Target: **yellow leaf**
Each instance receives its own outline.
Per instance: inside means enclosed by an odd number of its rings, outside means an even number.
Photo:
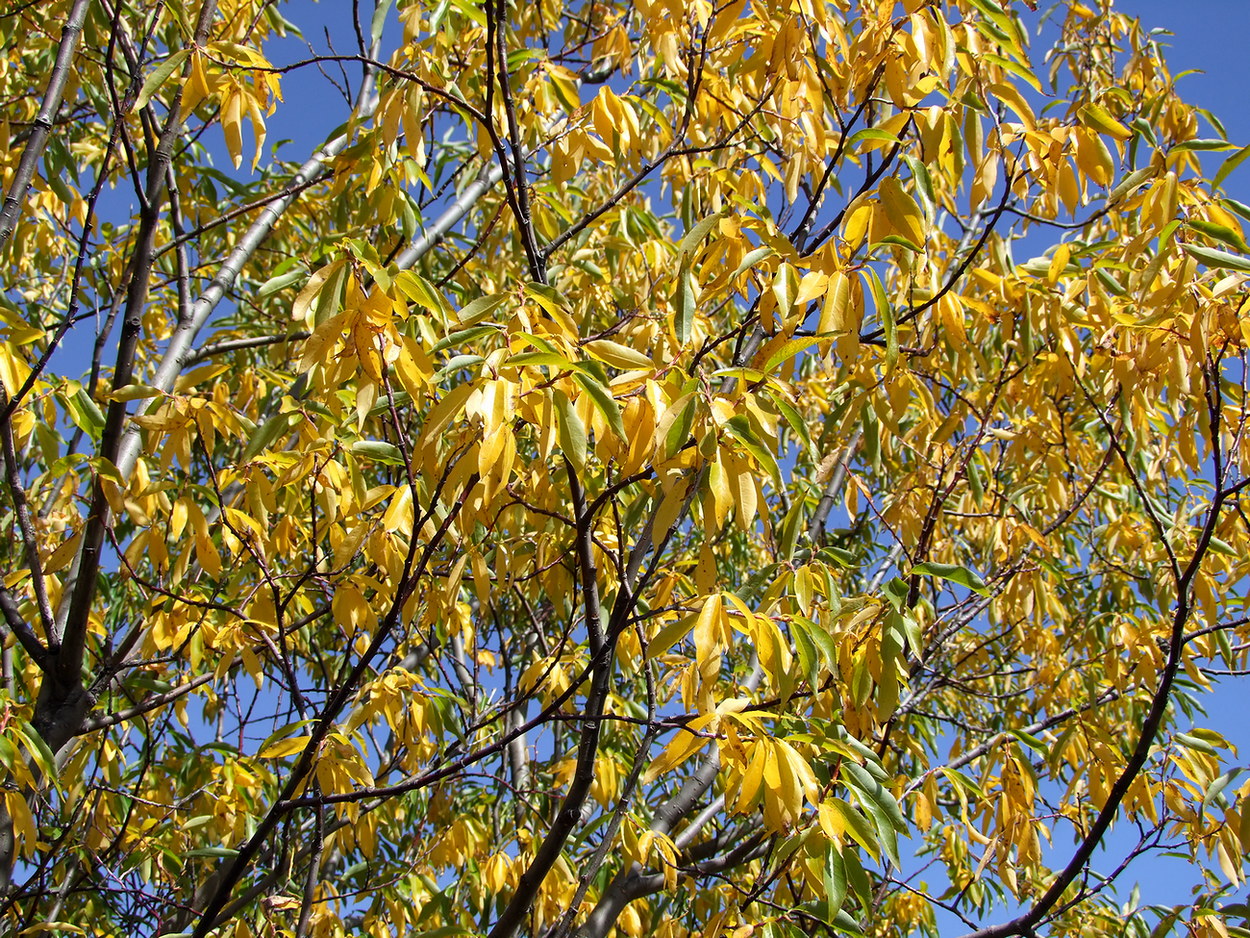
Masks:
[[[190,58],[190,65],[188,77],[183,86],[179,117],[180,121],[185,121],[200,103],[212,94],[213,86],[209,81],[204,70],[204,56],[198,49],[192,51]]]
[[[894,176],[888,176],[880,183],[879,192],[883,209],[890,225],[894,232],[903,237],[919,248],[925,244],[925,229],[923,216],[917,204],[903,188],[900,182]]]
[[[242,159],[242,93],[237,85],[231,85],[222,96],[220,120],[225,137],[226,146],[236,169],[240,167]]]
[[[1078,116],[1081,122],[1086,126],[1101,133],[1107,134],[1122,142],[1132,137],[1132,131],[1116,119],[1104,108],[1100,105],[1092,103],[1079,108]]]
[[[649,785],[660,776],[683,763],[707,744],[709,740],[707,736],[701,734],[708,729],[720,718],[713,712],[695,718],[685,727],[679,728],[661,756],[650,764],[643,778],[643,785]]]
[[[1056,249],[1048,266],[1047,279],[1051,285],[1056,284],[1066,267],[1070,258],[1071,246],[1067,243],[1061,243]]]
[[[752,743],[750,749],[750,760],[743,775],[742,782],[733,809],[735,813],[743,814],[749,812],[758,799],[771,740],[761,739]]]
[[[623,370],[642,369],[654,369],[654,364],[650,357],[634,348],[606,339],[588,341],[583,347],[591,357]]]
[[[273,759],[285,757],[303,751],[311,737],[304,735],[281,739],[267,746],[258,753],[257,757],[264,759]]]
[[[694,629],[696,652],[696,661],[701,671],[713,663],[714,657],[718,660],[724,645],[721,639],[721,620],[723,616],[723,603],[719,593],[713,593],[705,601],[697,619]]]

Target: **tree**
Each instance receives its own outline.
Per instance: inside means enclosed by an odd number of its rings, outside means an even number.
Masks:
[[[947,933],[960,920],[976,938],[1187,928],[1194,935],[1240,934],[1250,787],[1201,705],[1214,684],[1247,669],[1248,434],[1245,206],[1223,183],[1244,156],[1214,118],[1181,100],[1156,38],[1105,2],[1064,3],[1047,16],[997,0],[459,2],[326,6],[238,0],[180,4],[42,0],[4,12],[3,340],[0,351],[3,522],[0,914],[11,933],[61,929],[85,934],[631,936]],[[1186,907],[1120,907],[1113,886],[1162,850],[1186,853],[1205,880]],[[344,100],[290,117],[281,97],[319,72]],[[299,121],[328,141],[301,163],[266,142]],[[286,59],[300,27],[329,46]],[[1038,23],[1049,53],[1027,47]]]

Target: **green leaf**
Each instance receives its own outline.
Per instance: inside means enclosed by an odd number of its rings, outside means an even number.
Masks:
[[[782,487],[780,471],[775,458],[755,435],[746,416],[739,414],[729,419],[725,425],[726,431],[732,436],[737,439],[767,472],[779,491]]]
[[[608,388],[588,375],[578,373],[574,375],[574,379],[588,393],[596,407],[620,440],[626,441],[627,437],[624,429],[620,407]]]
[[[1246,272],[1250,272],[1250,258],[1190,243],[1182,244],[1183,250],[1210,268],[1217,269],[1228,269]]]
[[[87,392],[85,388],[79,387],[72,396],[67,396],[64,400],[69,417],[74,423],[94,440],[99,440],[105,424],[105,418],[99,407]]]
[[[1009,734],[1043,758],[1048,758],[1052,754],[1051,749],[1044,741],[1037,737],[1020,730],[1008,730]]]
[[[909,589],[908,582],[898,577],[894,577],[885,584],[885,594],[887,599],[896,611],[900,611],[905,608]]]
[[[869,141],[873,141],[896,144],[901,142],[897,136],[886,131],[875,128],[866,128],[855,133],[848,142],[847,149],[853,152],[858,144]]]
[[[843,823],[846,832],[875,860],[880,857],[881,847],[875,832],[876,823],[870,823],[868,819],[850,803],[840,798],[835,798],[828,799],[838,814]],[[844,766],[854,763],[844,763]]]
[[[672,300],[674,309],[674,330],[679,343],[683,345],[689,341],[694,319],[696,286],[689,265],[688,260],[684,260],[679,271],[676,286]]]
[[[999,66],[1024,80],[1039,93],[1043,93],[1043,86],[1032,71],[1020,64],[1004,57],[990,53],[983,53],[981,59]]]
[[[220,847],[203,847],[188,849],[184,855],[188,857],[233,858],[239,854],[239,850],[234,848]]]
[[[818,558],[827,562],[833,563],[845,569],[856,567],[855,556],[853,552],[844,548],[834,547],[826,547],[820,549],[817,553]]]
[[[943,767],[939,771],[949,779],[979,802],[985,802],[988,797],[982,788],[967,775],[959,770]]]
[[[493,312],[508,298],[508,294],[498,293],[477,298],[466,305],[456,314],[462,326],[469,326],[475,324]]]
[[[1224,181],[1250,154],[1250,144],[1243,147],[1225,160],[1213,178],[1211,185],[1212,190],[1218,190]]]
[[[558,417],[558,433],[561,449],[579,473],[583,471],[587,456],[587,434],[585,426],[567,396],[561,390],[555,390],[553,395]]]
[[[298,268],[273,277],[264,282],[256,291],[256,296],[261,299],[278,292],[287,287],[303,281],[308,275],[305,270]]]
[[[450,309],[442,293],[431,283],[412,270],[406,270],[400,272],[396,277],[394,283],[404,295],[426,309],[439,314],[444,320],[450,317]]]
[[[492,324],[481,324],[453,332],[437,343],[431,350],[431,354],[437,354],[455,346],[469,345],[477,340],[490,334],[499,332],[499,326]]]
[[[825,898],[825,907],[824,916],[826,920],[830,920],[837,916],[841,909],[848,889],[847,877],[844,863],[840,851],[831,844],[826,850],[826,861],[824,874]]]
[[[353,455],[360,456],[382,464],[400,466],[406,463],[403,453],[397,446],[388,442],[375,440],[362,440],[351,444],[350,451]]]
[[[60,787],[56,759],[50,748],[41,735],[25,720],[18,718],[12,724],[17,733],[22,737],[38,769],[59,789]]]
[[[1221,242],[1239,252],[1250,253],[1250,248],[1239,233],[1227,226],[1200,219],[1192,219],[1187,222],[1189,227],[1208,237]]]
[[[775,350],[764,365],[763,371],[770,374],[774,372],[781,363],[818,343],[819,339],[815,337],[790,339]]]
[[[474,354],[461,354],[448,359],[439,370],[432,376],[431,381],[436,384],[442,381],[447,376],[468,368],[485,360],[483,356]]]
[[[1107,204],[1114,203],[1134,189],[1140,186],[1155,175],[1155,169],[1151,167],[1145,167],[1134,171],[1125,176],[1112,188],[1107,197]]]
[[[886,344],[886,361],[887,371],[892,370],[899,356],[899,344],[893,305],[889,298],[884,285],[875,269],[868,267],[863,274],[867,281],[881,322]]]
[[[553,316],[568,315],[569,304],[562,294],[549,285],[536,282],[530,282],[524,285],[524,293],[534,301],[549,314]]]
[[[769,397],[773,402],[791,429],[802,441],[804,446],[810,451],[814,448],[806,422],[795,407],[790,404],[780,393],[769,393]]]
[[[135,102],[135,110],[141,110],[147,106],[151,98],[160,87],[168,80],[175,70],[181,67],[189,55],[191,50],[186,47],[175,52],[148,75]]]
[[[809,629],[809,620],[805,620],[801,617],[794,617],[789,624],[789,631],[793,638],[802,673],[808,678],[811,687],[815,688],[818,684],[819,670],[819,663],[815,641]]]
[[[381,37],[384,29],[386,17],[394,3],[394,0],[379,0],[376,4],[373,16],[371,22],[371,42],[376,43]]]
[[[900,235],[892,234],[881,238],[877,244],[882,244],[899,246],[914,253],[919,254],[923,253],[923,248],[917,245],[908,239]]]
[[[992,595],[983,580],[974,572],[963,566],[926,561],[914,566],[910,572],[914,575],[928,575],[951,581],[963,586],[973,592],[986,597]]]
[[[646,659],[651,660],[665,653],[675,644],[683,639],[694,627],[698,618],[697,614],[681,618],[665,625],[648,644],[646,654]]]
[[[703,240],[727,213],[727,208],[722,211],[704,218],[692,227],[681,240],[678,247],[678,255],[683,258],[693,252]]]
[[[268,419],[258,427],[249,440],[243,452],[242,461],[246,462],[254,458],[271,445],[282,433],[298,424],[303,418],[299,412],[289,412],[275,415]]]
[[[510,367],[521,367],[538,366],[554,368],[558,370],[585,371],[585,366],[580,363],[576,363],[555,352],[522,352],[507,359],[503,364]]]
[[[730,280],[734,280],[745,271],[759,263],[760,261],[774,253],[774,249],[768,246],[764,246],[752,250],[745,255],[738,266],[731,275]]]
[[[1195,151],[1202,152],[1217,152],[1235,149],[1236,145],[1226,140],[1217,139],[1195,139],[1182,142],[1175,145],[1171,150],[1185,152]]]
[[[691,393],[686,393],[679,401],[674,403],[674,407],[681,407],[678,415],[671,424],[665,439],[665,448],[666,458],[671,459],[682,449],[690,438],[695,409],[695,396]]]
[[[878,835],[878,841],[888,857],[896,866],[900,865],[896,833],[908,829],[896,801],[880,782],[855,762],[844,762],[842,766],[843,780],[860,796],[859,800],[871,816]]]

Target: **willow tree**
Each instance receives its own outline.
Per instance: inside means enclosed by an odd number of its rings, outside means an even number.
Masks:
[[[1215,119],[1182,101],[1153,36],[1105,3],[1061,3],[1029,50],[1041,14],[993,0],[383,2],[375,9],[231,0],[198,3],[43,0],[4,13],[0,448],[3,460],[0,915],[11,934],[61,929],[83,934],[633,936],[947,933],[959,920],[977,937],[1123,933],[1122,886],[1159,850],[1190,855],[1200,885],[1186,907],[1127,907],[1133,934],[1174,925],[1198,936],[1232,934],[1250,818],[1231,747],[1202,714],[1203,694],[1247,669],[1248,429],[1245,207],[1222,188],[1242,157]],[[297,127],[326,139],[301,165],[265,141]],[[317,109],[283,110],[282,91],[326,80]]]

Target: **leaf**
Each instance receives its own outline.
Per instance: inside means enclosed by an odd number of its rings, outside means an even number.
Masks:
[[[376,43],[382,37],[387,15],[394,4],[394,0],[377,0],[371,22],[370,34],[371,38],[371,42]]]
[[[1092,103],[1083,106],[1079,109],[1078,116],[1082,123],[1098,132],[1107,134],[1121,141],[1127,140],[1132,137],[1132,132],[1115,118],[1104,108],[1100,105]]]
[[[252,435],[243,451],[242,460],[246,462],[254,458],[269,447],[281,435],[298,424],[303,418],[301,414],[294,412],[275,414],[261,424]]]
[[[665,439],[665,456],[669,459],[673,458],[686,444],[690,439],[695,413],[695,396],[691,393],[686,393],[674,403],[669,411],[676,410],[676,415],[671,424]]]
[[[769,374],[775,372],[780,364],[818,343],[819,339],[815,337],[806,337],[788,340],[770,355],[762,370]]]
[[[879,781],[854,762],[844,762],[842,766],[843,778],[858,794],[860,802],[867,810],[873,821],[880,847],[895,866],[900,866],[897,834],[907,830],[907,825],[895,800],[884,788]]]
[[[777,488],[781,488],[781,481],[780,470],[773,455],[761,442],[752,429],[746,416],[738,415],[725,422],[725,430],[742,444],[746,449],[768,473]]]
[[[906,581],[898,577],[893,577],[886,583],[885,590],[886,597],[896,612],[901,612],[906,606],[906,601],[910,591]]]
[[[557,374],[566,371],[586,372],[586,367],[581,363],[573,362],[564,356],[554,352],[523,352],[509,358],[505,361],[506,366],[517,367],[539,366],[553,368]]]
[[[462,326],[469,326],[474,325],[498,309],[508,298],[508,294],[498,293],[477,298],[466,305],[458,311],[457,318]]]
[[[674,310],[674,329],[678,342],[683,346],[689,341],[694,319],[696,303],[695,299],[696,287],[687,260],[683,260],[678,275],[672,301]]]
[[[530,282],[524,285],[524,294],[534,301],[551,316],[558,317],[567,316],[568,302],[556,289],[546,284],[535,282]]]
[[[555,390],[553,396],[559,418],[559,436],[561,449],[579,473],[584,470],[587,454],[587,435],[586,428],[566,395],[561,391]]]
[[[145,108],[155,93],[170,77],[177,70],[184,64],[191,51],[191,48],[183,48],[173,53],[151,72],[145,80],[134,105],[136,110],[141,110]]]
[[[307,272],[301,268],[297,268],[284,273],[278,274],[265,281],[257,290],[256,294],[258,298],[265,298],[301,281],[307,276]]]
[[[878,841],[873,825],[863,815],[847,802],[837,797],[826,799],[841,821],[845,831],[875,860],[879,860],[881,853],[881,845]]]
[[[85,389],[80,387],[65,401],[69,415],[76,425],[94,439],[99,440],[105,425],[105,417],[101,410]]]
[[[954,582],[982,596],[989,597],[991,593],[982,579],[972,571],[961,566],[927,561],[913,566],[911,571],[912,575],[928,575]]]
[[[610,391],[596,380],[588,375],[579,373],[574,376],[574,380],[588,393],[594,404],[618,438],[623,441],[627,439],[620,408]]]
[[[888,176],[879,184],[879,193],[883,209],[888,220],[896,235],[900,236],[908,247],[916,253],[921,253],[925,237],[924,219],[919,207],[895,177]]]
[[[161,389],[144,384],[130,384],[108,394],[109,401],[129,402],[136,400],[148,399],[159,396],[164,393]]]
[[[403,465],[407,463],[401,450],[393,444],[383,441],[365,440],[352,443],[349,450],[355,455],[361,456],[380,463],[390,465]]]
[[[1222,185],[1224,181],[1250,154],[1250,144],[1243,147],[1225,160],[1213,178],[1211,185],[1212,190],[1218,190]]]
[[[1245,272],[1250,272],[1250,258],[1190,243],[1186,243],[1181,246],[1184,251],[1210,268],[1217,269],[1227,269]]]
[[[844,863],[840,849],[831,844],[827,847],[824,879],[825,893],[824,916],[827,921],[832,919],[840,913],[848,890],[848,882]]]
[[[901,142],[896,135],[877,128],[866,128],[854,133],[848,142],[848,149],[854,151],[857,146],[864,142],[876,142],[890,144],[896,144]]]
[[[1242,253],[1250,253],[1250,248],[1239,233],[1227,226],[1200,219],[1190,219],[1186,222],[1189,227]]]
[[[278,740],[267,745],[258,752],[257,758],[266,759],[278,759],[301,752],[307,747],[311,737],[306,735],[301,735]]]
[[[493,324],[480,324],[452,332],[431,348],[430,352],[434,355],[452,348],[470,346],[474,344],[480,339],[499,332],[499,327]]]
[[[672,621],[665,625],[648,644],[647,648],[646,659],[651,660],[666,653],[675,644],[683,639],[694,627],[698,619],[698,615],[690,615]]]
[[[805,448],[810,451],[813,449],[813,443],[806,422],[796,408],[792,405],[779,393],[769,393],[770,398],[797,437],[801,440]]]
[[[428,311],[436,313],[442,321],[448,321],[454,317],[445,297],[439,289],[414,271],[404,269],[394,278],[393,285],[398,287],[401,293]]]
[[[587,342],[583,347],[586,352],[597,359],[622,370],[639,369],[651,370],[655,367],[651,358],[642,352],[631,347],[609,340],[601,339]]]
[[[709,216],[701,220],[688,231],[678,246],[678,256],[682,259],[684,265],[686,256],[691,254],[726,214],[727,210]]]
[[[704,748],[711,740],[702,734],[703,730],[719,719],[719,715],[714,712],[694,718],[684,727],[677,729],[662,755],[651,763],[644,774],[643,784],[648,785],[664,774],[679,766],[697,752]]]
[[[744,272],[756,266],[759,262],[775,253],[772,247],[765,246],[754,249],[746,254],[730,276],[731,281],[735,280]]]

